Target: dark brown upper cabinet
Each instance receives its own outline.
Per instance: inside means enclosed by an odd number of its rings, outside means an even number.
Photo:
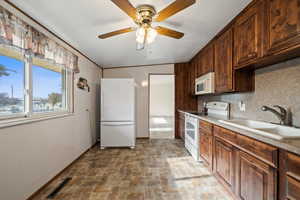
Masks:
[[[228,92],[230,92],[234,90],[233,85],[233,64],[232,62],[233,32],[231,28],[230,29],[223,33],[220,37],[216,39],[215,44],[215,54],[214,58],[215,64],[214,71],[215,69],[215,88],[217,93]]]
[[[188,81],[186,89],[190,95],[194,96],[194,84],[195,78],[212,71],[215,71],[215,93],[238,92],[248,92],[254,90],[254,69],[270,65],[300,56],[300,5],[299,0],[254,0],[203,48],[189,63],[187,68],[188,74]]]
[[[201,66],[201,74],[199,75],[203,75],[207,73],[215,71],[214,70],[214,45],[215,44],[211,43],[209,45],[204,48],[202,53],[201,54],[201,62],[200,60]]]
[[[214,42],[214,61],[215,83],[215,93],[238,92],[246,92],[254,90],[254,74],[253,70],[233,70],[233,31],[231,26],[230,28],[221,34]]]
[[[265,30],[264,37],[265,35],[264,44],[264,55],[270,56],[283,53],[287,53],[292,50],[299,50],[300,46],[300,4],[299,0],[265,0],[266,4],[265,9]]]
[[[198,53],[194,59],[193,59],[191,63],[195,66],[196,77],[199,78],[197,77],[201,76],[202,72],[202,65],[201,61],[202,57],[201,53]]]
[[[259,0],[245,10],[236,20],[234,26],[234,67],[239,68],[255,63],[257,59],[262,57],[263,51],[262,53],[263,23],[264,1]]]
[[[197,70],[196,66],[197,67],[194,63],[190,62],[188,68],[189,66],[188,70],[189,76],[189,83],[188,88],[189,94],[193,96],[194,94],[195,96],[195,82]]]
[[[201,64],[202,55],[200,51],[191,61],[191,65],[193,65],[195,69],[195,76],[196,78],[200,76],[201,76],[202,72],[202,62]]]
[[[212,42],[202,49],[193,59],[192,58],[191,64],[194,65],[195,69],[196,78],[200,77],[200,76],[210,72],[213,72],[214,70],[214,47]]]

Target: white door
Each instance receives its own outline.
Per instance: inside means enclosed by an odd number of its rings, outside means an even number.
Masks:
[[[131,147],[135,146],[135,127],[134,123],[130,122],[102,122],[101,125],[101,147]]]
[[[101,92],[101,121],[134,121],[134,112],[135,96],[134,79],[102,79]]]

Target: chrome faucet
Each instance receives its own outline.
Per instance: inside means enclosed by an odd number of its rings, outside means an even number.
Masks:
[[[279,109],[279,111],[276,110],[267,106],[262,106],[261,109],[263,111],[269,111],[276,115],[276,116],[279,120],[281,125],[289,125],[289,122],[287,122],[287,117],[288,117],[287,115],[288,113],[286,109],[278,105],[276,105],[272,106]]]

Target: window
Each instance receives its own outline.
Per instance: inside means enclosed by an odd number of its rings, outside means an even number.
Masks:
[[[24,95],[24,62],[7,56],[0,55],[0,117],[3,116],[20,114],[25,112]]]
[[[65,70],[60,68],[56,69],[51,69],[33,65],[32,68],[32,76],[33,84],[32,82],[33,90],[33,97],[32,102],[33,112],[46,112],[61,111],[66,110],[66,104],[65,83],[66,79],[65,74],[66,76]]]
[[[42,115],[56,115],[60,113],[65,113],[70,112],[72,107],[73,73],[67,70],[62,66],[57,66],[47,62],[46,60],[41,60],[34,58],[30,61],[32,59],[25,59],[20,56],[14,56],[14,54],[1,54],[0,50],[0,119],[4,119],[23,116],[29,118],[39,117]]]

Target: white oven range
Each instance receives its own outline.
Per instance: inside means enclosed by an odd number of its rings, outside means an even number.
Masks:
[[[198,119],[188,114],[186,114],[185,117],[185,148],[187,149],[194,159],[198,161],[199,159],[199,140]]]
[[[185,147],[196,161],[201,161],[200,154],[200,139],[201,135],[199,131],[199,120],[196,116],[203,116],[204,118],[203,113],[194,112],[196,113],[186,113],[185,116]],[[225,102],[209,102],[203,104],[207,108],[207,112],[209,117],[224,118],[228,119],[230,116],[230,104]]]

